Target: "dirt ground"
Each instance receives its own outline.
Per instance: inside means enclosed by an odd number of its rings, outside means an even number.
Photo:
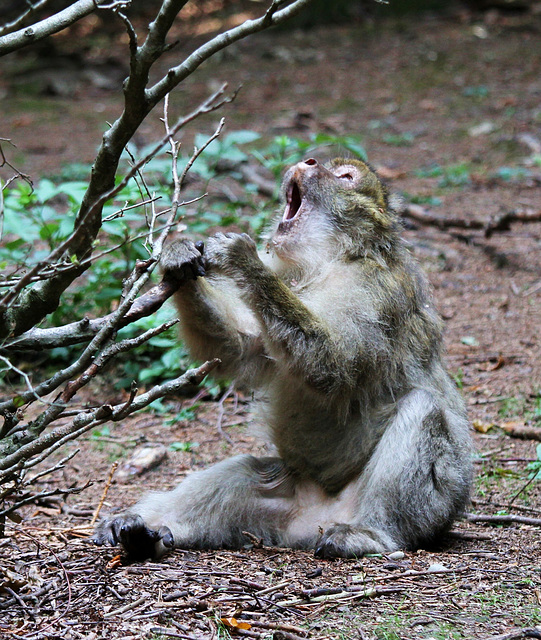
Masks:
[[[249,418],[243,397],[226,398],[221,431],[218,427],[219,406],[208,401],[197,404],[195,420],[166,425],[163,416],[145,413],[112,428],[110,434],[78,441],[81,452],[65,469],[62,480],[67,487],[93,480],[93,486],[65,502],[26,509],[24,526],[11,524],[0,544],[0,636],[7,638],[121,639],[152,638],[251,638],[470,639],[541,637],[541,482],[528,483],[528,464],[537,460],[536,441],[510,438],[504,428],[541,426],[541,223],[514,223],[486,238],[482,231],[409,224],[405,234],[430,277],[445,324],[449,369],[463,389],[475,427],[477,479],[471,512],[490,516],[505,513],[523,520],[499,525],[463,519],[441,549],[354,560],[322,561],[308,553],[247,545],[242,551],[175,552],[159,563],[121,564],[115,550],[91,547],[85,538],[114,460],[141,443],[198,442],[188,451],[172,451],[158,467],[135,479],[115,477],[102,510],[107,511],[129,505],[144,490],[172,487],[187,472],[236,453],[261,450],[246,428]],[[281,133],[304,137],[312,132],[360,135],[370,160],[388,180],[391,189],[444,215],[465,220],[490,218],[504,212],[535,213],[541,209],[541,16],[490,13],[476,16],[455,12],[451,16],[382,21],[369,25],[259,35],[241,43],[200,70],[174,98],[175,108],[187,107],[222,80],[245,85],[233,106],[227,108],[228,129],[251,128],[268,137]],[[90,77],[75,73],[65,94],[56,68],[15,74],[8,65],[0,77],[3,108],[2,134],[17,143],[17,167],[36,176],[57,174],[63,164],[91,160],[103,128],[119,111],[118,95]],[[139,144],[149,143],[160,130],[158,113],[140,132]],[[99,66],[99,78],[114,81],[117,66],[110,72]],[[95,392],[98,398],[111,392],[106,380]],[[87,54],[98,62],[105,54],[98,47]],[[177,410],[193,401],[177,399]]]

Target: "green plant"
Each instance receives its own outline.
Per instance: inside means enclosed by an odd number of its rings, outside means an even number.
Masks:
[[[407,201],[412,203],[422,205],[429,205],[430,207],[434,207],[441,206],[443,200],[439,197],[431,195],[427,195],[413,194],[404,193],[404,197]]]
[[[468,86],[463,89],[462,94],[466,97],[478,99],[483,99],[489,96],[490,90],[487,86],[483,85],[477,86]]]
[[[438,186],[442,188],[465,186],[471,182],[471,166],[467,163],[459,163],[444,167],[437,165],[433,165],[419,169],[414,173],[419,177],[424,178],[439,178],[438,182]]]
[[[518,417],[523,418],[525,422],[541,420],[541,391],[537,390],[528,396],[514,396],[502,398],[498,411],[500,418],[514,418]]]
[[[197,448],[200,444],[196,442],[182,441],[178,441],[170,444],[168,448],[172,451],[192,452],[194,448]]]
[[[384,136],[383,139],[384,142],[392,146],[410,146],[413,144],[415,136],[412,133],[407,132],[399,134],[389,134]]]
[[[457,387],[462,390],[464,386],[463,380],[464,378],[464,371],[460,367],[455,374],[454,373],[453,378]]]
[[[252,151],[253,156],[278,179],[286,167],[303,159],[308,154],[327,147],[335,147],[342,148],[346,155],[351,154],[363,160],[367,160],[367,154],[358,137],[351,136],[347,137],[335,136],[324,134],[316,134],[311,136],[309,140],[305,140],[297,138],[291,138],[285,135],[276,137],[267,145],[257,150]]]
[[[196,419],[196,409],[199,403],[195,403],[195,404],[189,407],[182,408],[178,413],[164,423],[167,425],[172,426],[180,422],[190,421]]]
[[[513,167],[503,166],[505,167],[500,167],[494,172],[494,177],[506,181],[520,180],[530,176],[531,172],[523,167]]]

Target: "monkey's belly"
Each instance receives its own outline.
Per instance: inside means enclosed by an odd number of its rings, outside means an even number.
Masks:
[[[338,495],[330,495],[316,483],[309,480],[299,481],[296,490],[296,508],[288,524],[286,535],[288,541],[293,547],[297,543],[306,541],[320,535],[321,530],[325,530],[337,522],[348,524],[352,522],[358,508],[358,494],[355,481],[350,482]]]

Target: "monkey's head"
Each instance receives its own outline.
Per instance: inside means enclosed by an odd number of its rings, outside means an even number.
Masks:
[[[274,249],[280,258],[295,260],[308,252],[338,253],[340,257],[356,258],[388,245],[396,232],[396,218],[388,206],[387,190],[370,167],[363,162],[355,159],[336,158],[324,166],[311,157],[290,168],[285,175],[282,187],[282,197],[284,208],[281,218],[277,220],[271,240]]]

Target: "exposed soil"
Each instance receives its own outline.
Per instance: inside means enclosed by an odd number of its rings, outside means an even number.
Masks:
[[[247,637],[392,639],[495,638],[519,628],[523,633],[506,637],[541,637],[523,630],[541,625],[541,482],[528,483],[527,464],[536,460],[536,441],[511,439],[502,427],[540,426],[541,358],[541,222],[528,224],[516,223],[487,237],[480,231],[417,225],[404,232],[429,275],[445,321],[449,368],[462,386],[477,430],[478,474],[472,512],[492,515],[502,511],[535,520],[498,526],[463,520],[441,550],[406,553],[403,557],[321,561],[308,553],[248,547],[238,552],[175,552],[159,563],[124,565],[114,559],[116,550],[92,547],[83,539],[106,482],[112,460],[142,442],[197,442],[190,452],[170,452],[166,460],[142,477],[112,481],[104,511],[129,505],[145,490],[171,487],[187,472],[232,454],[261,449],[246,432],[247,408],[242,398],[230,397],[224,402],[223,435],[217,427],[218,407],[209,401],[198,405],[195,420],[166,427],[163,416],[143,414],[113,428],[110,436],[77,442],[82,451],[62,474],[66,486],[95,481],[84,493],[63,503],[27,508],[24,525],[10,525],[0,545],[0,633],[7,638],[210,638],[243,635]],[[269,136],[279,132],[303,136],[316,131],[361,135],[369,157],[395,191],[429,201],[426,205],[457,219],[486,219],[506,211],[540,211],[541,203],[541,16],[502,16],[492,13],[477,17],[463,16],[380,22],[371,27],[330,28],[308,32],[263,34],[237,45],[221,59],[205,65],[175,98],[175,108],[191,106],[220,80],[245,86],[227,115],[230,130],[248,127]],[[91,162],[101,128],[119,112],[118,96],[86,81],[75,81],[69,96],[43,96],[45,71],[34,77],[37,96],[28,95],[29,82],[7,70],[0,79],[3,95],[3,133],[18,145],[17,167],[36,176],[57,173],[65,162]],[[140,130],[139,144],[149,143],[160,130],[159,114]],[[111,392],[106,384],[94,392],[99,400]],[[250,626],[235,629],[231,617]]]

